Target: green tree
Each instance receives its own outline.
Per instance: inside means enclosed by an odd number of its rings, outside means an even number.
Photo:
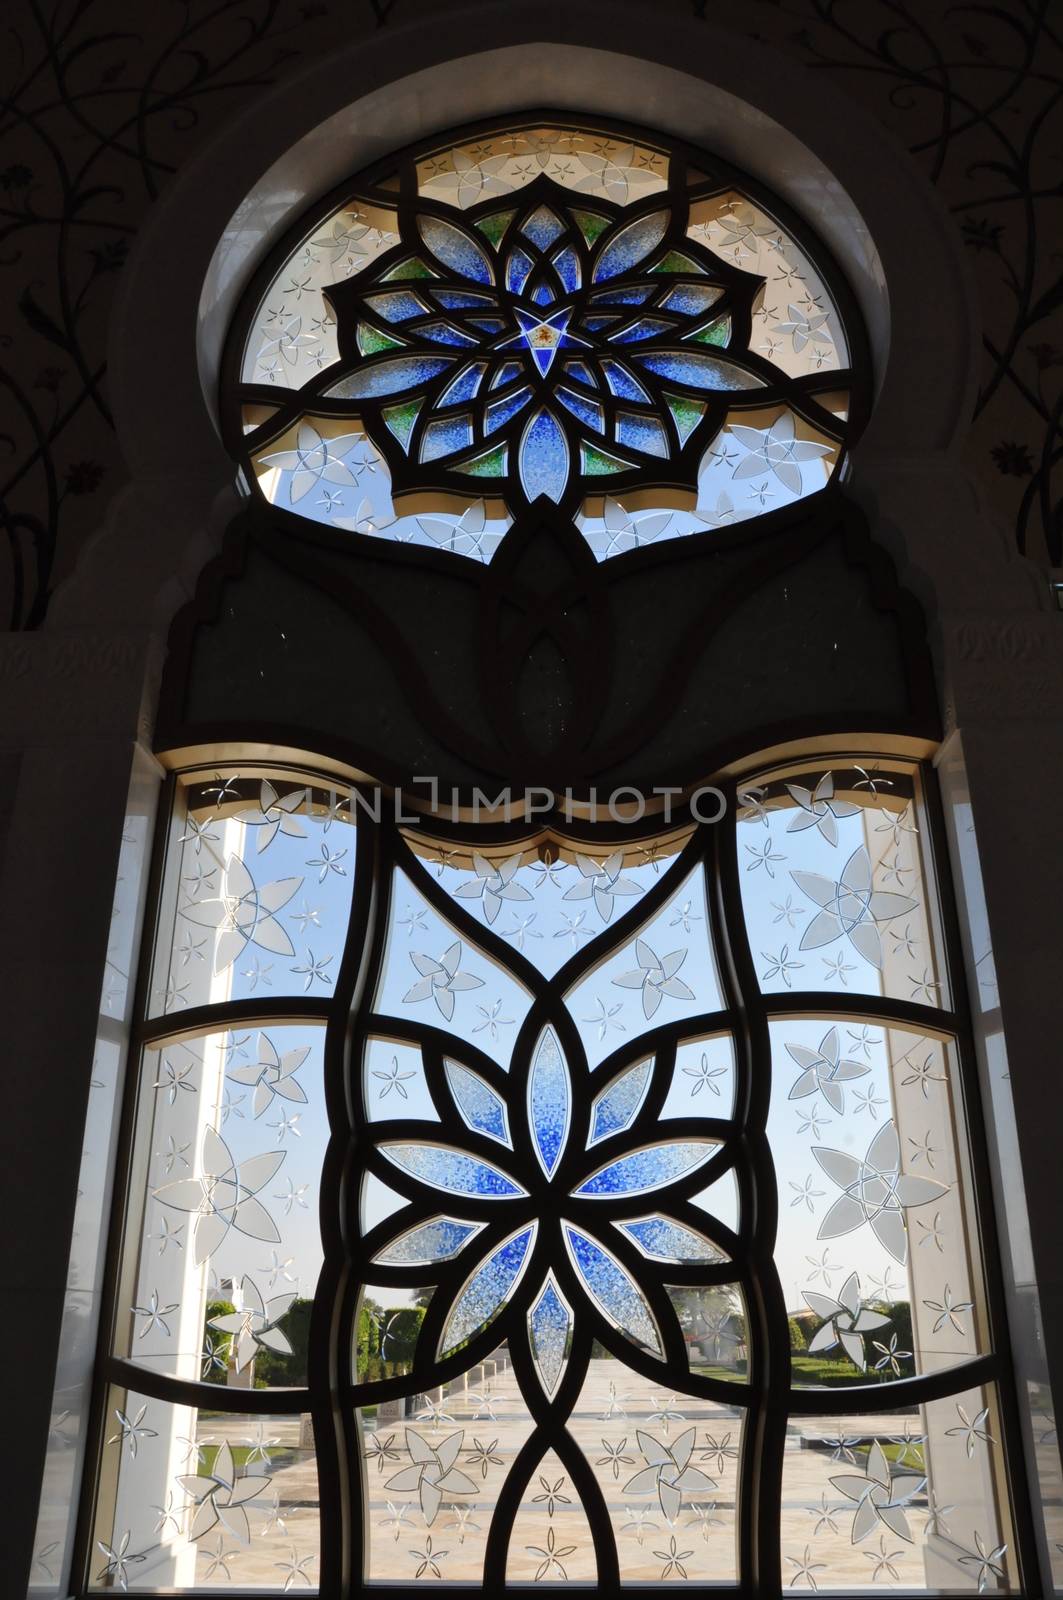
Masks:
[[[381,1309],[371,1300],[365,1299],[359,1310],[356,1337],[356,1369],[359,1381],[366,1381],[380,1376],[382,1371],[381,1350]]]
[[[910,1304],[906,1301],[874,1302],[873,1309],[889,1319],[889,1326],[876,1330],[866,1345],[869,1367],[873,1368],[881,1360],[884,1364],[879,1368],[882,1378],[915,1376],[913,1329]],[[898,1371],[892,1370],[895,1361]]]
[[[205,1310],[202,1348],[203,1352],[203,1381],[224,1386],[227,1382],[228,1365],[231,1359],[232,1338],[230,1334],[210,1326],[211,1320],[234,1313],[235,1307],[231,1302],[224,1300],[209,1301]]]
[[[305,1385],[307,1381],[309,1335],[313,1301],[307,1298],[296,1298],[276,1326],[284,1334],[292,1348],[290,1355],[257,1346],[254,1361],[254,1383],[256,1388],[271,1387],[296,1387]]]
[[[386,1363],[393,1367],[412,1364],[414,1350],[425,1314],[425,1307],[418,1305],[409,1305],[383,1311],[382,1355]]]

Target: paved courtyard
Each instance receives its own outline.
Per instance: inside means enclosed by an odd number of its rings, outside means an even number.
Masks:
[[[733,1583],[735,1576],[735,1494],[742,1421],[740,1410],[678,1396],[637,1377],[614,1360],[594,1360],[569,1427],[593,1468],[616,1532],[624,1580]],[[412,1403],[405,1417],[396,1405],[364,1418],[370,1537],[368,1576],[379,1581],[479,1581],[492,1506],[531,1427],[511,1370],[503,1359]],[[831,1435],[857,1441],[885,1437],[882,1419],[856,1416],[837,1422],[801,1418],[788,1431],[782,1521],[784,1575],[799,1587],[840,1588],[928,1586],[923,1551],[928,1512],[925,1490],[913,1497],[906,1511],[912,1543],[880,1524],[854,1546],[851,1535],[854,1505],[829,1480],[863,1469],[861,1445],[848,1445],[853,1461],[832,1458]],[[316,1587],[318,1494],[312,1454],[300,1448],[300,1418],[267,1418],[270,1460],[251,1469],[271,1476],[269,1491],[252,1505],[253,1542],[218,1568],[213,1540],[205,1540],[197,1561],[196,1584]],[[595,1580],[596,1570],[587,1523],[565,1467],[551,1455],[535,1469],[517,1515],[510,1548],[509,1581]],[[248,1439],[247,1419],[203,1419],[200,1438],[237,1444]],[[896,1440],[920,1433],[920,1416],[890,1415],[889,1436]]]

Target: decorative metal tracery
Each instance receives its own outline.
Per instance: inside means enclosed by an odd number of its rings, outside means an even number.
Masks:
[[[339,1594],[345,1584],[589,1582],[602,1588],[688,1581],[748,1592],[758,1583],[845,1590],[857,1581],[960,1593],[1013,1589],[1020,1582],[1005,1443],[1012,1426],[1009,1380],[982,1249],[963,1061],[968,1043],[934,880],[922,773],[900,760],[771,769],[727,789],[728,815],[712,827],[683,814],[666,831],[552,822],[534,827],[391,822],[379,795],[282,769],[187,773],[174,783],[135,1091],[97,1422],[101,1483],[84,1541],[88,1588],[313,1587]]]
[[[266,278],[234,350],[230,388],[232,438],[267,500],[335,530],[426,543],[460,556],[489,560],[511,520],[540,498],[565,507],[601,559],[652,542],[762,516],[823,487],[840,462],[851,427],[861,419],[863,377],[848,370],[854,329],[843,325],[844,289],[795,237],[798,230],[719,163],[598,127],[515,125],[391,163],[333,201]]]

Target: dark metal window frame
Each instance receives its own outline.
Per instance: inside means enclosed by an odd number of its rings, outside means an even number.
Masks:
[[[359,819],[359,843],[348,933],[334,992],[328,1001],[285,999],[232,1002],[145,1020],[175,778],[171,776],[159,816],[120,1134],[99,1341],[72,1586],[78,1596],[90,1592],[94,1558],[95,1488],[106,1431],[108,1386],[124,1386],[160,1400],[260,1415],[311,1412],[320,1486],[320,1593],[336,1600],[361,1592],[363,1474],[355,1411],[359,1404],[424,1391],[467,1367],[507,1336],[507,1312],[450,1361],[427,1363],[425,1337],[410,1375],[358,1385],[352,1368],[354,1320],[374,1243],[357,1235],[357,1176],[373,1162],[371,1131],[360,1102],[362,1045],[374,1030],[427,1043],[429,1069],[449,1036],[424,1024],[375,1019],[370,1004],[382,963],[393,869],[408,857],[408,845],[393,822]],[[330,1139],[321,1179],[322,1273],[314,1296],[306,1390],[241,1390],[226,1407],[227,1390],[163,1376],[111,1354],[130,1185],[141,1051],[168,1039],[226,1027],[306,1021],[325,1022],[324,1084]],[[530,1042],[549,1021],[565,1048],[580,1049],[561,997],[577,975],[631,938],[695,865],[701,866],[726,1009],[656,1030],[666,1053],[685,1034],[703,1035],[707,1024],[730,1032],[735,1048],[737,1136],[689,1188],[734,1165],[740,1199],[739,1235],[728,1238],[736,1258],[725,1274],[745,1291],[751,1354],[748,1388],[691,1376],[672,1351],[667,1381],[678,1392],[749,1405],[737,1483],[738,1583],[717,1589],[723,1595],[766,1597],[780,1592],[779,1506],[787,1419],[799,1415],[853,1415],[877,1399],[876,1409],[933,1400],[984,1382],[997,1385],[1020,1591],[1038,1594],[1037,1569],[991,1197],[980,1190],[972,1196],[993,1351],[941,1372],[869,1387],[791,1390],[787,1311],[772,1256],[778,1205],[766,1128],[771,1086],[770,1017],[846,1017],[904,1026],[955,1042],[972,1172],[988,1172],[966,991],[937,790],[930,767],[916,765],[953,1008],[814,990],[762,995],[743,923],[736,827],[737,794],[778,762],[766,757],[718,779],[729,804],[720,823],[696,825],[681,854],[642,899],[594,942],[593,959],[577,954],[550,980],[427,879],[418,887],[460,934],[499,958],[536,996],[521,1035]],[[512,1359],[543,1449],[555,1448],[582,1494],[598,1560],[598,1591],[615,1593],[621,1583],[614,1534],[596,1480],[563,1429],[595,1337],[641,1375],[660,1381],[660,1365],[639,1355],[603,1322],[576,1330],[567,1372],[553,1401],[546,1400],[514,1339]],[[483,1588],[448,1584],[447,1592],[471,1599],[505,1584],[507,1534],[523,1485],[512,1470],[497,1504],[487,1545]],[[530,837],[527,825],[471,825],[428,816],[419,827],[433,841],[490,849]],[[244,775],[269,772],[320,785],[336,782],[340,761],[277,763],[233,749],[230,760]],[[556,834],[603,848],[661,836],[652,818],[635,828],[550,820]],[[437,1322],[459,1286],[464,1269],[452,1262],[430,1274],[439,1283]],[[542,1188],[530,1149],[511,1158],[516,1175]],[[668,1269],[675,1281],[712,1281],[714,1268]],[[836,770],[847,761],[840,743],[822,761]],[[412,1597],[414,1585],[386,1583],[387,1592]],[[651,1583],[624,1589],[634,1597],[661,1591]],[[793,754],[803,762],[822,753],[812,745]],[[371,806],[376,789],[353,782]],[[692,819],[676,810],[672,832]],[[386,1281],[387,1270],[374,1266],[370,1281]],[[167,761],[176,772],[186,770],[178,754]],[[630,1045],[632,1060],[645,1046],[644,1037]],[[867,760],[866,738],[851,747]],[[572,1115],[587,1119],[587,1097]]]

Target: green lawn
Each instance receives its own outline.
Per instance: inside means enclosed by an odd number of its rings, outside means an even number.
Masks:
[[[247,1469],[253,1474],[266,1472],[266,1466],[258,1455],[249,1465],[249,1459],[255,1452],[256,1446],[238,1444],[229,1446],[236,1469]],[[197,1476],[210,1477],[221,1446],[213,1443],[199,1445],[200,1457],[196,1472]],[[295,1459],[295,1453],[288,1449],[269,1448],[269,1467],[274,1468],[287,1465]]]
[[[862,1373],[848,1360],[826,1358],[794,1352],[791,1357],[792,1376],[795,1383],[811,1386],[834,1387],[857,1385],[877,1386],[881,1380],[878,1374],[872,1371]],[[691,1370],[696,1373],[732,1383],[744,1383],[746,1379],[746,1362],[740,1362],[733,1366],[693,1363]]]

